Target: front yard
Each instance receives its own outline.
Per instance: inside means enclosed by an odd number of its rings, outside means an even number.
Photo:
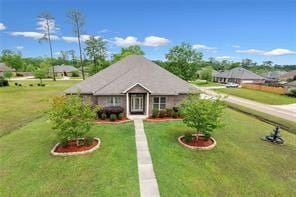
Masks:
[[[185,133],[183,131],[192,131],[181,122],[149,123],[145,123],[145,129],[156,175],[158,181],[160,192],[162,196],[262,196],[296,196],[296,135],[283,131],[282,135],[286,141],[286,145],[281,146],[277,146],[260,140],[260,137],[267,135],[272,131],[273,127],[260,121],[240,113],[227,109],[224,117],[225,127],[216,131],[213,136],[217,141],[217,145],[213,150],[204,152],[186,149],[177,143],[177,137]]]
[[[296,98],[290,97],[285,95],[281,95],[272,93],[255,90],[248,89],[242,88],[224,88],[222,89],[216,89],[215,91],[219,92],[217,93],[222,93],[240,97],[252,100],[263,103],[267,104],[276,105],[289,104],[296,103]]]
[[[93,127],[90,133],[102,140],[101,147],[96,151],[88,155],[67,157],[55,157],[50,154],[50,149],[54,146],[57,141],[54,130],[50,129],[51,124],[45,116],[32,122],[21,128],[14,131],[7,135],[0,138],[0,196],[100,196],[139,196],[139,189],[136,154],[133,124],[130,123],[118,125],[97,125]]]
[[[24,81],[11,81],[9,87],[4,87],[0,88],[0,137],[16,128],[26,124],[31,121],[41,116],[48,107],[50,103],[50,99],[54,96],[62,93],[66,89],[74,84],[79,82],[78,80],[58,81],[55,82],[51,81],[44,81],[45,87],[36,86],[39,80],[28,80]],[[23,85],[21,86],[15,86],[14,83],[16,82]],[[29,84],[33,84],[33,87],[29,86]]]

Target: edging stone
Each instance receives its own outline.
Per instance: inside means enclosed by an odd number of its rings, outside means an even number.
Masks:
[[[183,142],[182,141],[181,139],[185,136],[183,135],[179,137],[178,138],[178,142],[185,147],[193,150],[209,150],[213,149],[216,145],[217,144],[215,139],[211,137],[210,138],[213,142],[213,144],[209,146],[205,147],[200,147],[192,146],[188,145]],[[204,136],[201,134],[194,134],[194,136],[198,135],[199,136]]]
[[[96,150],[100,147],[101,142],[99,138],[93,138],[98,141],[98,144],[92,148],[91,149],[79,152],[73,152],[61,153],[55,152],[55,150],[60,144],[61,143],[57,143],[50,152],[52,155],[57,156],[69,156],[78,155],[82,155],[94,152]]]

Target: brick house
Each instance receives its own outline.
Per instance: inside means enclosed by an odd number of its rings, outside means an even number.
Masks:
[[[143,115],[147,117],[151,115],[153,108],[162,109],[178,106],[183,100],[192,91],[196,89],[188,83],[156,64],[142,56],[136,55],[131,55],[112,65],[83,81],[77,84],[65,91],[66,94],[75,94],[79,91],[85,98],[89,98],[94,105],[99,105],[103,107],[112,106],[121,106],[124,110],[125,116],[138,115]]]

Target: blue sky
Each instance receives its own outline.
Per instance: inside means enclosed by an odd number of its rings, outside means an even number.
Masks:
[[[57,40],[52,41],[55,54],[61,50],[77,49],[77,44],[73,38],[72,29],[65,14],[71,9],[78,9],[86,15],[85,38],[89,35],[101,36],[108,40],[108,47],[111,54],[119,51],[121,47],[133,44],[140,44],[149,59],[164,59],[166,54],[171,47],[179,44],[183,41],[190,43],[198,50],[202,51],[205,58],[214,57],[220,60],[224,59],[239,61],[243,58],[250,58],[258,62],[269,60],[279,64],[296,64],[296,1],[289,0],[275,1],[262,0],[236,1],[225,0],[173,1],[168,0],[164,1],[136,1],[128,0],[117,1],[111,0],[107,1],[81,0],[0,0],[0,50],[7,48],[14,50],[20,50],[24,56],[29,57],[44,56],[49,54],[47,43],[38,43],[37,16],[44,11],[50,12],[55,18],[56,26],[60,29],[56,32]]]

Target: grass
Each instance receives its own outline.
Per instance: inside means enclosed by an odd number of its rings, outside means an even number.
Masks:
[[[275,125],[279,125],[282,128],[292,133],[296,134],[296,123],[291,121],[274,116],[248,108],[243,106],[231,103],[227,103],[228,107],[237,111],[247,114],[256,118],[262,121],[266,122],[275,126]]]
[[[224,89],[220,89],[214,90],[220,93],[223,93],[248,99],[259,102],[267,104],[275,105],[288,104],[296,103],[296,98],[285,96],[287,95],[282,95],[266,92],[255,90],[248,89],[242,88],[222,88]]]
[[[286,145],[281,146],[270,144],[259,139],[272,131],[273,127],[256,119],[235,111],[227,109],[224,116],[225,127],[217,130],[214,134],[214,137],[217,141],[217,145],[212,151],[195,151],[187,149],[177,143],[177,137],[183,134],[187,131],[194,131],[186,127],[182,122],[145,123],[145,129],[148,139],[150,152],[152,156],[153,163],[160,190],[161,196],[266,196],[296,196],[296,173],[295,169],[296,163],[296,135],[282,131],[282,136],[286,141]]]
[[[31,122],[25,126],[0,138],[0,196],[100,196],[139,196],[139,189],[135,143],[134,134],[134,128],[131,123],[116,125],[95,125],[91,131],[92,135],[100,138],[102,142],[100,148],[91,154],[81,156],[61,157],[53,157],[49,152],[56,142],[55,132],[50,128],[52,124],[44,117]]]
[[[195,80],[197,81],[193,81],[192,84],[202,87],[209,87],[218,86],[222,86],[224,85],[220,83],[210,82],[212,81],[200,80]]]
[[[27,81],[11,81],[9,87],[0,88],[0,136],[2,136],[17,128],[22,126],[35,119],[41,116],[48,107],[50,99],[54,96],[62,93],[62,91],[75,84],[79,82],[78,80],[60,81],[52,82],[54,81],[44,81],[45,87],[41,87],[37,86],[38,81],[34,80],[34,81],[25,80]],[[16,82],[22,84],[21,87],[13,85]],[[29,84],[34,84],[34,86],[30,88]]]

